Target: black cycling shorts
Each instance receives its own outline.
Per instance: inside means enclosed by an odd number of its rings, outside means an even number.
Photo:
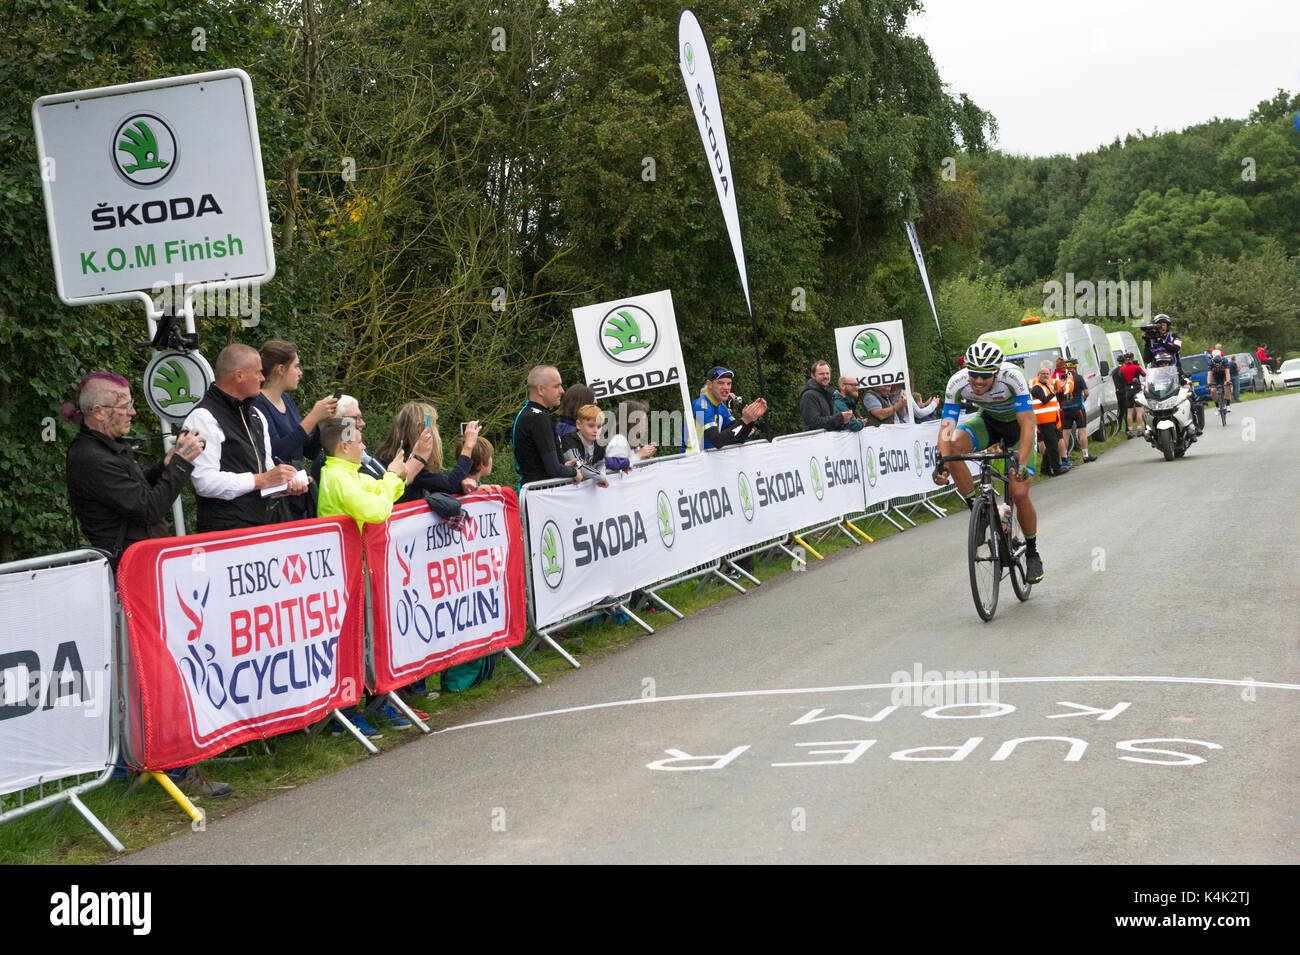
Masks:
[[[1075,426],[1082,428],[1086,427],[1086,422],[1083,406],[1062,409],[1062,429],[1068,429]]]

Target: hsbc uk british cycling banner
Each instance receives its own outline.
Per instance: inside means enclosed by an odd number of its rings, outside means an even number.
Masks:
[[[352,518],[334,517],[254,528],[140,542],[127,549],[119,568],[119,586],[129,626],[132,664],[131,731],[134,758],[146,769],[171,769],[207,758],[243,742],[307,727],[335,708],[356,703],[362,685],[363,593],[360,535]]]
[[[460,528],[449,527],[422,501],[399,506],[386,524],[366,525],[364,542],[371,585],[372,630],[375,670],[371,689],[383,693],[435,672],[522,643],[526,626],[526,603],[521,530],[517,496],[512,488],[481,491],[460,498],[464,520]]]
[[[920,425],[888,425],[864,429],[856,435],[861,444],[866,505],[870,506],[889,500],[937,490],[931,475],[938,459],[937,441],[939,422],[928,422]]]
[[[22,572],[0,573],[0,705],[0,795],[77,773],[103,772],[111,759],[110,718],[113,706],[111,671],[113,634],[111,578],[106,559]]]
[[[526,503],[536,625],[543,627],[587,607],[608,595],[621,595],[748,546],[785,535],[791,530],[830,520],[863,508],[864,486],[857,435],[824,433],[767,444],[752,444],[636,468],[631,475],[609,474],[610,488],[599,488],[593,482],[528,491]]]

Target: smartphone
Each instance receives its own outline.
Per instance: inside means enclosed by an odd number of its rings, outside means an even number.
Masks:
[[[431,429],[432,421],[432,416],[429,412],[424,415],[425,429],[427,430]]]
[[[460,426],[460,433],[462,437],[466,434],[465,433],[467,422],[461,422],[459,428]]]
[[[337,401],[341,398],[343,391],[342,386],[336,388],[333,394],[334,401]]]

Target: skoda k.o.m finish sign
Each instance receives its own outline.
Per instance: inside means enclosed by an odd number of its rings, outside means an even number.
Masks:
[[[241,281],[260,284],[274,275],[274,258],[251,82],[245,72],[235,69],[41,97],[32,107],[59,298],[70,304],[130,298],[137,292],[165,286]]]

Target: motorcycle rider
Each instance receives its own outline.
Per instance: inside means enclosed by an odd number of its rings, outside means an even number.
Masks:
[[[1162,354],[1170,356],[1171,362],[1177,369],[1180,381],[1189,382],[1182,369],[1180,354],[1182,343],[1181,339],[1173,333],[1171,318],[1166,314],[1161,313],[1157,315],[1153,323],[1154,328],[1146,327],[1143,331],[1144,346],[1143,356],[1148,365],[1157,364],[1156,357]],[[1190,389],[1191,410],[1197,435],[1204,432],[1204,409],[1193,385]]]

